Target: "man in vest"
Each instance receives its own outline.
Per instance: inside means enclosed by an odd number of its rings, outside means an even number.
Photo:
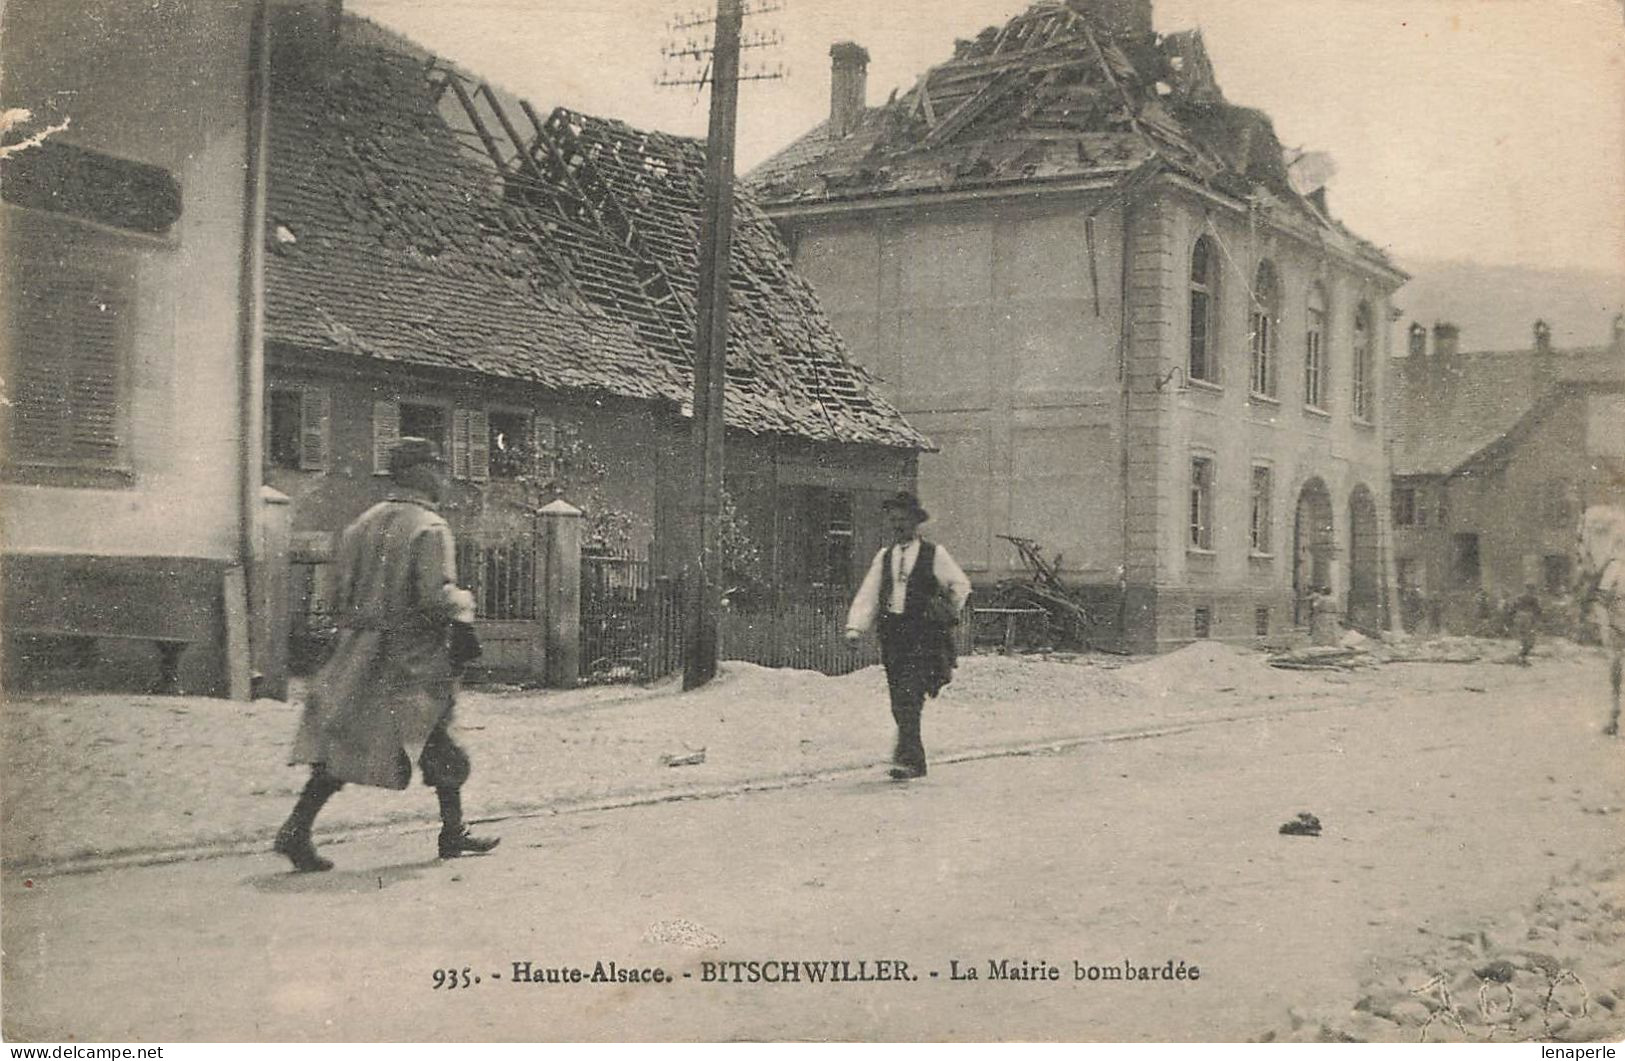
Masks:
[[[921,718],[925,697],[934,695],[950,680],[955,657],[952,627],[971,592],[970,582],[945,548],[920,538],[918,528],[929,516],[912,493],[901,492],[882,503],[892,544],[878,551],[851,606],[846,625],[846,640],[854,643],[877,622],[892,711],[899,732],[889,775],[899,782],[924,776],[927,771],[921,731]]]

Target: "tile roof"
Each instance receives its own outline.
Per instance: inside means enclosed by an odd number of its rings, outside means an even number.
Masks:
[[[1065,179],[1121,178],[1149,162],[1237,197],[1257,196],[1277,223],[1328,238],[1380,266],[1393,267],[1378,249],[1355,236],[1295,189],[1283,149],[1265,113],[1228,103],[1218,88],[1198,30],[1165,36],[1110,29],[1083,0],[1041,0],[1001,27],[989,27],[972,41],[959,41],[953,58],[930,69],[913,88],[879,107],[865,109],[847,135],[835,138],[826,120],[753,169],[747,179],[760,200],[771,207]]]
[[[531,134],[503,160],[483,149],[461,100],[478,99],[516,116],[510,102],[427,52],[363,19],[345,15],[338,43],[318,76],[280,70],[273,79],[266,295],[268,340],[307,349],[533,382],[549,388],[657,401],[688,411],[691,398],[692,326],[703,154],[702,144],[560,110],[544,121],[523,106]],[[930,444],[875,392],[871,376],[851,361],[810,288],[791,268],[789,253],[761,212],[743,195],[736,203],[726,418],[730,427],[818,440],[928,449]]]
[[[1393,441],[1393,475],[1448,475],[1514,429],[1540,402],[1559,388],[1589,385],[1618,385],[1625,381],[1625,353],[1609,346],[1537,354],[1530,350],[1469,352],[1443,356],[1421,355],[1395,359],[1390,373],[1393,384],[1390,424]]]

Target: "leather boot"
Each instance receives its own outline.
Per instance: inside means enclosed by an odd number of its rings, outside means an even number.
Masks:
[[[331,870],[333,863],[317,854],[311,835],[315,818],[327,801],[342,787],[342,783],[329,778],[318,768],[313,771],[293,810],[276,835],[273,845],[273,851],[288,858],[297,872],[319,872]]]
[[[441,859],[457,858],[464,854],[485,854],[493,850],[500,842],[500,838],[479,837],[470,833],[463,821],[459,787],[441,787],[436,789],[440,804],[442,827],[438,841],[438,852]]]

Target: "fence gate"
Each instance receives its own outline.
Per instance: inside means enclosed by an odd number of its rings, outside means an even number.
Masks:
[[[476,629],[483,650],[481,658],[469,668],[467,677],[475,680],[530,679],[543,673],[545,643],[538,603],[537,545],[533,537],[495,544],[476,541],[458,541],[457,548],[458,583],[472,592],[476,602]]]
[[[652,681],[677,671],[682,665],[682,632],[681,583],[676,579],[652,577],[649,558],[637,553],[588,553],[582,554],[581,589],[581,680],[591,682]]]

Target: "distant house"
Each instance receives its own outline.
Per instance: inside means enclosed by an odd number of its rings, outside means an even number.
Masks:
[[[39,682],[90,687],[147,687],[248,696],[257,675],[262,693],[280,691],[280,663],[250,622],[275,616],[277,580],[264,577],[257,285],[253,249],[263,158],[257,150],[257,66],[264,54],[255,30],[261,5],[175,0],[158,6],[111,0],[12,0],[3,6],[0,109],[27,109],[33,118],[8,130],[0,178],[0,505],[9,688]]]
[[[1397,576],[1409,626],[1438,624],[1461,632],[1476,628],[1503,598],[1517,596],[1527,582],[1553,597],[1569,590],[1578,517],[1588,504],[1625,504],[1625,344],[1565,350],[1552,347],[1549,327],[1537,321],[1532,346],[1519,350],[1461,352],[1455,325],[1436,325],[1430,345],[1425,327],[1413,324],[1406,357],[1395,362],[1393,497]]]
[[[1149,0],[1050,0],[956,45],[954,54],[881,107],[866,107],[866,50],[848,41],[832,47],[831,116],[751,172],[749,180],[858,359],[885,381],[884,393],[942,448],[921,458],[920,486],[939,536],[984,584],[1022,571],[1006,536],[1034,539],[1094,599],[1098,640],[1144,651],[1202,638],[1255,639],[1304,623],[1310,590],[1331,588],[1351,624],[1373,629],[1388,620],[1387,471],[1383,425],[1391,296],[1405,275],[1327,212],[1325,156],[1283,149],[1266,115],[1225,100],[1198,32],[1155,35]]]
[[[563,110],[546,117],[367,20],[330,13],[325,21],[290,24],[274,67],[267,248],[267,480],[292,498],[298,599],[319,602],[335,531],[387,491],[386,456],[395,437],[421,434],[444,442],[458,485],[447,514],[465,547],[465,578],[479,590],[485,617],[522,617],[533,610],[522,556],[537,509],[559,496],[584,509],[592,544],[647,554],[656,572],[676,573],[691,554],[688,438],[703,148],[696,142]],[[745,578],[847,587],[881,537],[879,498],[915,483],[916,454],[929,446],[857,367],[769,221],[741,196],[732,266],[732,314],[727,376],[727,492],[752,550]]]

